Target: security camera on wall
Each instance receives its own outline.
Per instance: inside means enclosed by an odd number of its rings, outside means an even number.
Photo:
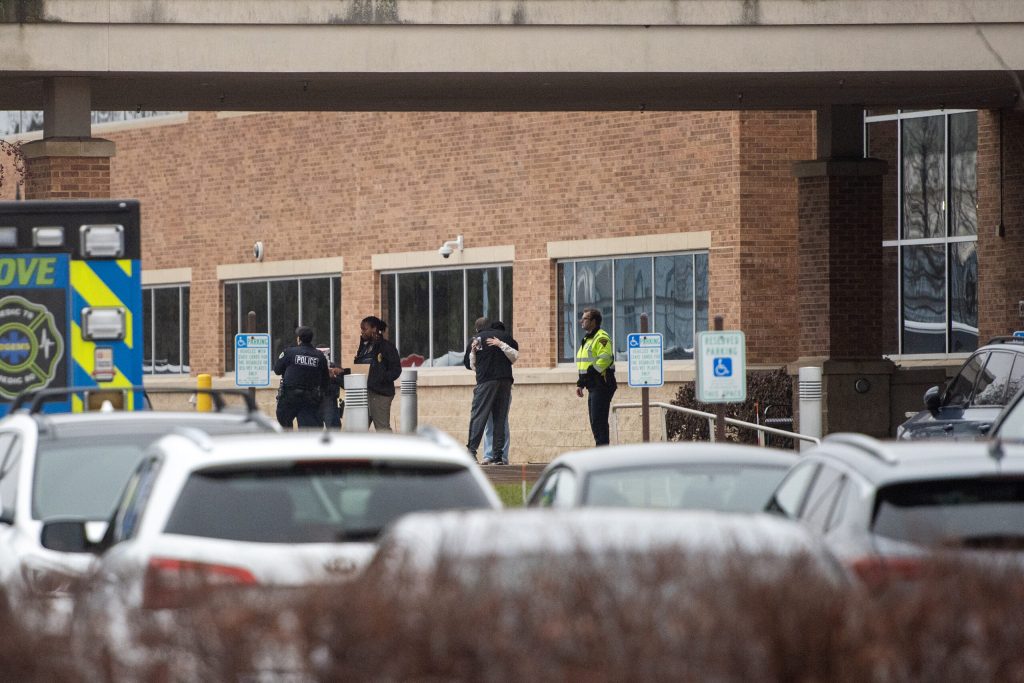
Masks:
[[[444,242],[437,252],[442,257],[446,259],[452,255],[456,249],[462,251],[464,247],[463,244],[463,235],[458,235],[456,239]]]
[[[262,241],[257,241],[253,246],[253,256],[256,261],[262,262],[264,257],[264,245]]]

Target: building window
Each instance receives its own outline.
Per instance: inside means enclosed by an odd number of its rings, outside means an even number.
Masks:
[[[648,313],[649,331],[663,334],[664,356],[666,360],[693,359],[695,333],[708,328],[708,254],[702,252],[647,256],[563,261],[558,263],[559,339],[559,362],[573,362],[583,333],[578,322],[584,308],[595,308],[601,311],[603,319],[602,327],[609,333],[614,341],[616,360],[627,359],[626,339],[629,333],[640,332],[640,314]]]
[[[381,301],[391,340],[399,349],[403,366],[461,366],[467,341],[473,332],[476,319],[482,317],[503,322],[509,332],[513,332],[513,309],[512,304],[513,278],[511,266],[492,266],[383,273],[381,277]]]
[[[144,353],[143,370],[144,374],[186,374],[190,373],[189,360],[189,299],[190,289],[188,285],[146,287],[143,291],[143,327]]]
[[[886,277],[883,307],[886,315],[885,351],[892,354],[937,354],[970,352],[978,346],[977,181],[977,111],[924,111],[866,116],[866,155],[887,160],[891,168],[885,191],[883,252]]]
[[[225,372],[234,372],[234,338],[236,333],[244,332],[270,333],[272,354],[275,358],[283,349],[295,344],[295,329],[300,325],[311,326],[314,331],[314,346],[330,348],[329,359],[336,362],[341,358],[340,339],[340,278],[323,276],[297,278],[228,282],[224,286],[225,330]],[[247,330],[248,312],[256,313],[254,327]]]

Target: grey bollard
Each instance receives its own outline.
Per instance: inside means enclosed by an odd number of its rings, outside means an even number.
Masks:
[[[822,434],[822,369],[818,367],[801,367],[798,371],[799,405],[799,434],[821,438]],[[814,447],[814,442],[799,440],[799,447],[801,451]]]
[[[367,381],[367,375],[354,373],[344,376],[345,400],[345,412],[343,418],[343,431],[350,432],[367,432],[369,425]]]
[[[417,370],[407,368],[402,371],[400,378],[400,431],[407,434],[414,433],[418,427]]]

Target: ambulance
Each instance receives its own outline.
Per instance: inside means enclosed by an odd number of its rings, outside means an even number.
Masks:
[[[131,200],[34,200],[26,201],[0,201],[0,416],[7,414],[19,393],[79,386],[83,389],[45,403],[43,412],[80,412],[98,408],[106,402],[119,409],[138,410],[143,408],[142,392],[130,388],[141,386],[143,361],[140,214],[139,202]]]

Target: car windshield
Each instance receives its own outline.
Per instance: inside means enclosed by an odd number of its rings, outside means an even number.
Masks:
[[[1024,549],[1024,478],[985,478],[921,481],[888,486],[880,489],[877,495],[873,531],[881,536],[927,546],[952,546]]]
[[[89,520],[108,520],[117,500],[129,477],[140,461],[146,447],[164,432],[158,434],[146,433],[119,433],[96,436],[40,441],[36,461],[33,485],[32,516],[36,519],[48,519],[56,517],[74,517]]]
[[[786,467],[744,464],[710,465],[683,465],[620,469],[593,473],[589,477],[584,497],[584,505],[642,508],[700,509],[736,512],[755,512],[763,510],[772,493],[787,471]]]
[[[456,465],[416,466],[364,461],[334,461],[269,467],[245,467],[200,471],[192,474],[184,486],[165,528],[166,533],[241,541],[280,543],[312,543],[374,540],[388,523],[407,512],[452,509],[489,508],[491,504],[468,468]]]

